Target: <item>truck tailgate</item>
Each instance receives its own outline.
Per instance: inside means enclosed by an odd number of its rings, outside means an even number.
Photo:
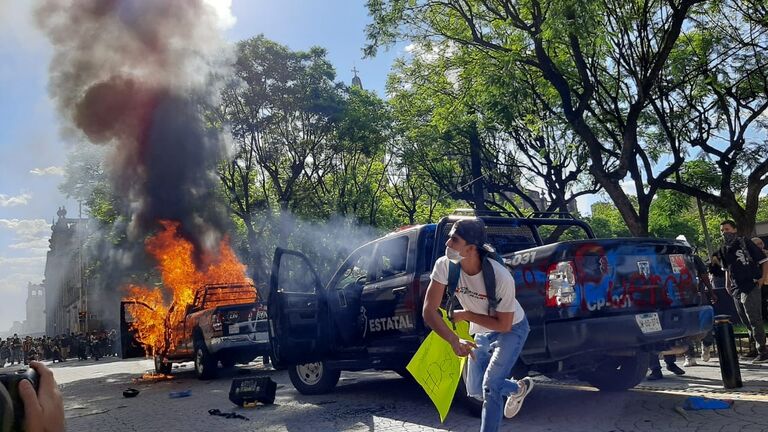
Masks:
[[[615,314],[632,314],[699,305],[698,281],[692,259],[692,249],[680,242],[661,239],[637,238],[599,239],[571,241],[542,246],[517,252],[504,258],[515,276],[518,297],[527,311],[541,310],[539,304],[544,303],[543,315],[546,321],[557,319],[587,318]],[[554,295],[550,280],[559,263],[560,269],[570,268],[568,278],[572,281],[573,299],[569,302],[560,302]]]
[[[223,333],[225,336],[243,334],[262,332],[266,333],[268,329],[266,315],[266,309],[258,303],[252,303],[250,304],[243,304],[217,307],[215,313],[219,315],[221,320]]]
[[[607,239],[609,240],[569,242],[572,254],[568,254],[574,265],[577,288],[573,308],[578,310],[579,315],[592,314],[596,312],[612,313],[621,312],[640,312],[697,305],[699,301],[698,292],[698,281],[689,247],[668,240],[648,239]]]

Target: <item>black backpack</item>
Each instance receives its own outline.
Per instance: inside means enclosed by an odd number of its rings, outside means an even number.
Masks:
[[[496,280],[491,259],[504,265],[502,257],[495,252],[488,252],[482,262],[482,271],[488,303],[488,316],[496,316],[496,310],[499,301],[496,295]],[[456,290],[460,277],[461,268],[459,264],[449,261],[449,268],[448,283],[446,286],[446,291],[448,298],[446,309],[448,318],[452,320],[453,313],[456,297]]]

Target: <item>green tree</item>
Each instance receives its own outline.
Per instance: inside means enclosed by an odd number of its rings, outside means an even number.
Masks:
[[[504,87],[507,77],[498,61],[451,42],[429,43],[423,41],[412,49],[410,57],[397,62],[388,83],[398,134],[395,153],[412,168],[417,166],[430,176],[436,185],[453,199],[469,202],[479,211],[487,208],[521,214],[523,207],[539,211],[565,211],[577,196],[596,191],[585,176],[586,153],[573,141],[564,124],[550,113],[542,112],[536,105],[532,95],[514,86]],[[546,190],[549,204],[542,207],[537,189]]]
[[[78,145],[68,154],[64,172],[64,180],[59,186],[59,190],[69,198],[76,200],[86,208],[87,213],[98,221],[102,226],[111,226],[120,216],[121,205],[114,193],[104,166],[108,150],[101,147]]]
[[[759,209],[760,193],[768,184],[768,146],[765,139],[766,127],[764,116],[768,107],[768,27],[765,2],[733,0],[711,3],[710,7],[703,11],[685,37],[681,39],[672,55],[674,60],[663,75],[664,83],[661,87],[659,112],[665,120],[665,132],[669,140],[687,142],[701,160],[698,166],[690,166],[689,175],[663,181],[661,187],[679,191],[726,210],[731,218],[735,220],[742,234],[752,233]],[[706,173],[707,183],[703,185],[696,173]]]
[[[400,38],[431,44],[447,41],[500,60],[523,76],[530,76],[543,85],[530,88],[540,93],[543,104],[555,97],[557,113],[566,120],[587,150],[590,158],[589,170],[597,182],[611,198],[634,235],[647,235],[650,204],[662,182],[679,170],[682,160],[677,158],[658,171],[659,156],[640,133],[644,118],[652,116],[649,97],[693,7],[704,0],[654,1],[629,2],[610,0],[590,0],[578,2],[547,0],[526,2],[510,0],[450,0],[446,1],[426,0],[371,0],[367,3],[374,22],[366,29],[370,43],[366,51],[372,55],[377,48]],[[636,205],[620,184],[627,176],[635,182]],[[525,87],[526,81],[515,81]]]

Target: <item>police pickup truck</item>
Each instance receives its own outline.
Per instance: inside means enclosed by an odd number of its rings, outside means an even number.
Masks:
[[[566,214],[538,214],[525,218],[481,216],[487,226],[488,240],[498,251],[515,280],[517,297],[526,313],[532,329],[517,365],[509,373],[517,377],[533,371],[552,377],[576,377],[600,389],[617,391],[632,388],[645,377],[650,353],[680,350],[687,338],[700,336],[712,328],[712,307],[701,305],[691,248],[681,241],[645,238],[596,239],[589,225]],[[320,394],[333,390],[342,372],[371,369],[396,371],[404,375],[406,365],[430,330],[422,320],[422,306],[434,262],[444,254],[447,237],[453,223],[463,216],[454,214],[435,223],[404,228],[359,247],[342,264],[328,282],[321,281],[306,256],[296,250],[276,249],[269,288],[268,313],[272,360],[277,367],[287,367],[294,387],[303,394]],[[475,413],[481,404],[469,399]]]

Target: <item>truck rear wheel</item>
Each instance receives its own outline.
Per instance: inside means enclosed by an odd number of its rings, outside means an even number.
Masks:
[[[341,371],[337,370],[329,369],[324,362],[316,362],[297,365],[289,367],[289,376],[293,385],[301,394],[310,395],[324,394],[333,390],[339,381]]]
[[[650,356],[648,352],[638,352],[636,356],[612,356],[607,358],[593,371],[587,372],[583,374],[584,379],[593,386],[603,391],[623,391],[634,387],[638,384],[645,378],[649,365]]]
[[[203,342],[199,342],[195,344],[195,351],[194,364],[197,377],[202,380],[210,379],[216,376],[217,368],[217,362],[209,353]]]

